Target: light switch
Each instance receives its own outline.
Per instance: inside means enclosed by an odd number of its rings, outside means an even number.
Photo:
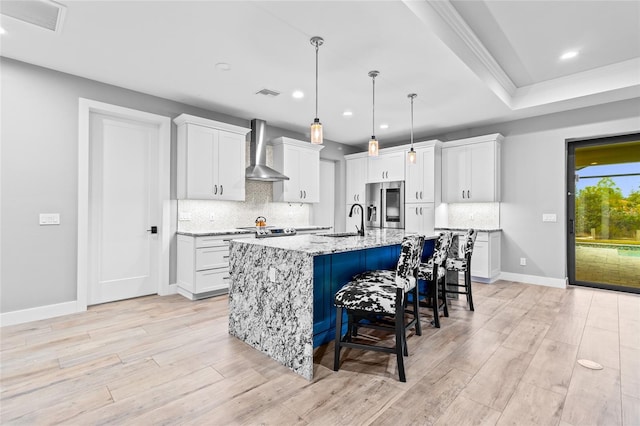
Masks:
[[[39,216],[39,224],[42,225],[59,225],[60,223],[60,214],[58,213],[41,213]]]
[[[557,222],[557,214],[547,213],[542,215],[542,221],[545,222]]]
[[[272,267],[270,267],[269,270],[269,279],[271,282],[275,282],[276,280],[276,269]]]

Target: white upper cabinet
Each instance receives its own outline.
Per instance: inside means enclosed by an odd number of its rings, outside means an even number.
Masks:
[[[386,150],[381,150],[378,156],[368,158],[368,182],[378,182],[401,181],[405,181],[405,152],[396,150],[384,152]]]
[[[440,183],[441,145],[439,141],[419,142],[414,145],[416,153],[417,160],[415,164],[411,164],[406,160],[405,203],[434,203],[439,204],[441,198],[440,193],[441,187]]]
[[[245,199],[245,143],[246,135],[250,129],[193,116],[184,113],[173,120],[178,127],[177,179],[178,183],[177,194],[178,199],[195,199],[234,200],[241,201]]]
[[[442,151],[442,193],[443,201],[450,203],[473,202],[500,202],[500,149],[502,137],[499,133],[482,137],[471,138],[444,144]]]
[[[345,156],[346,162],[346,199],[347,207],[354,203],[365,203],[365,186],[367,182],[367,170],[368,164],[366,155],[358,154]]]
[[[273,197],[275,202],[293,202],[314,203],[319,202],[319,152],[324,146],[311,144],[308,142],[296,140],[284,137],[279,137],[272,141],[273,147],[273,165],[276,170],[287,176],[290,180],[274,182],[273,187]]]

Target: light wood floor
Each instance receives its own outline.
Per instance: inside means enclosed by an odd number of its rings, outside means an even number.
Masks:
[[[309,382],[227,334],[227,297],[220,297],[192,303],[181,296],[149,297],[91,307],[86,313],[1,328],[1,424],[127,424],[146,425],[169,424],[217,425],[236,424],[315,425],[362,424],[390,425],[419,424],[458,425],[482,424],[595,425],[640,425],[640,296],[579,288],[564,290],[499,281],[493,285],[474,284],[476,310],[473,314],[454,302],[450,318],[442,318],[442,329],[431,329],[425,316],[423,335],[408,338],[410,355],[406,359],[407,383],[399,383],[393,355],[346,350],[339,373],[332,371],[333,344],[316,349],[314,382]],[[603,371],[588,370],[575,362],[583,357],[603,364]]]

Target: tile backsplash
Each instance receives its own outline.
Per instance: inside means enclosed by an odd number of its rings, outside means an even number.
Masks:
[[[437,212],[436,227],[472,228],[491,229],[500,229],[500,203],[495,202],[493,203],[460,203],[444,204],[438,207],[439,211]]]
[[[267,225],[286,226],[309,226],[310,210],[309,204],[293,203],[285,203],[273,202],[273,183],[247,180],[245,184],[245,201],[182,200],[178,200],[178,231],[193,232],[251,226],[255,225],[255,220],[259,215],[267,218]],[[180,220],[186,214],[190,215],[190,220]]]

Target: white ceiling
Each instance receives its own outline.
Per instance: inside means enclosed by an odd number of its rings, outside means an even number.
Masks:
[[[315,51],[308,39],[317,35],[326,39],[319,52],[319,115],[327,139],[364,147],[372,132],[372,81],[366,74],[373,69],[381,71],[376,80],[376,135],[382,144],[409,140],[410,124],[409,92],[416,92],[414,129],[417,135],[437,134],[475,126],[567,110],[640,96],[640,1],[401,1],[60,1],[67,8],[61,32],[55,33],[1,15],[0,24],[6,31],[0,38],[0,55],[26,62],[243,118],[262,118],[272,125],[307,134],[314,117]],[[558,56],[573,48],[581,53],[571,61],[560,61]],[[255,94],[263,88],[282,92],[277,98]],[[231,65],[230,71],[220,71],[214,66],[222,61]],[[291,97],[293,90],[302,90],[306,96],[299,101]],[[351,118],[342,117],[345,110],[354,112]],[[385,122],[389,129],[377,128]]]

